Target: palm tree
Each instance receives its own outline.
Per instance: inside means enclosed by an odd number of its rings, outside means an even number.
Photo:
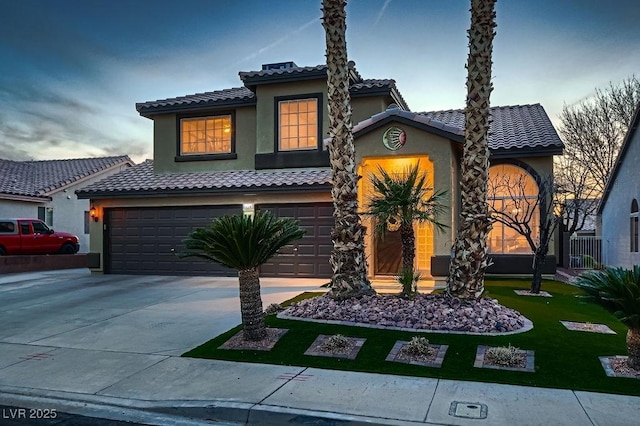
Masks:
[[[631,368],[640,371],[640,265],[635,265],[631,271],[620,267],[616,268],[607,268],[601,271],[593,271],[578,277],[575,284],[584,290],[591,299],[611,312],[628,327],[626,339],[628,355],[627,365]]]
[[[364,214],[376,217],[375,233],[378,238],[382,238],[390,224],[399,226],[402,245],[402,276],[413,277],[415,252],[415,244],[414,221],[430,223],[438,229],[442,229],[446,226],[438,220],[438,216],[445,211],[443,201],[447,191],[435,191],[428,185],[427,174],[419,171],[420,162],[408,168],[402,173],[395,175],[390,174],[379,165],[378,173],[370,175],[370,180],[373,187],[373,193],[370,197],[367,209]],[[402,291],[408,297],[407,290],[405,286]]]
[[[198,228],[191,232],[184,241],[187,250],[179,257],[197,257],[218,263],[237,270],[239,279],[239,292],[244,339],[251,341],[262,340],[266,335],[266,330],[260,290],[258,267],[274,256],[279,249],[304,235],[305,231],[299,228],[298,223],[292,219],[286,218],[277,219],[270,211],[256,212],[254,216],[242,215],[226,215],[215,219],[208,228]]]
[[[350,98],[348,77],[349,73],[346,46],[346,0],[322,0],[323,24],[326,34],[326,48],[330,142],[328,148],[332,172],[332,194],[335,224],[332,232],[333,248],[330,258],[333,273],[329,295],[334,298],[340,299],[374,293],[367,275],[367,263],[364,246],[365,229],[362,224],[358,212],[357,183],[358,179],[353,141]]]
[[[491,228],[491,220],[488,209],[487,198],[489,155],[487,136],[490,122],[489,107],[490,94],[492,90],[491,76],[492,54],[492,43],[495,32],[495,0],[471,0],[471,26],[469,32],[469,51],[467,67],[467,96],[465,112],[465,140],[461,165],[461,209],[457,235],[454,243],[447,284],[448,294],[463,298],[479,298],[484,290],[484,274],[489,263],[487,253],[487,237]]]

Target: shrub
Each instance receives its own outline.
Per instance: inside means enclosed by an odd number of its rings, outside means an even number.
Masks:
[[[284,310],[284,309],[281,305],[276,303],[273,303],[268,306],[267,307],[264,312],[268,315],[272,314],[276,314]]]
[[[336,334],[331,336],[324,341],[321,345],[321,350],[329,352],[335,352],[342,351],[349,348],[353,343],[346,337],[340,334]]]
[[[436,350],[429,343],[428,339],[424,337],[418,336],[413,336],[409,342],[404,345],[401,350],[404,354],[414,356],[429,356],[433,355]]]
[[[493,364],[505,366],[511,366],[520,364],[524,360],[525,356],[523,352],[520,349],[509,344],[508,346],[494,347],[488,348],[485,354],[485,360],[486,360]]]

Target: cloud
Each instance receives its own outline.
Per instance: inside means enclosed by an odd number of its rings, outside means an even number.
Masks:
[[[385,1],[382,7],[378,13],[375,20],[373,25],[374,27],[377,26],[377,25],[381,19],[383,17],[384,13],[391,2],[393,0],[385,0]]]
[[[252,53],[236,62],[235,62],[230,66],[235,67],[241,64],[249,61],[256,58],[260,55],[269,51],[282,44],[294,36],[302,32],[313,25],[319,23],[321,19],[321,15],[320,17],[314,18],[303,24],[296,29],[286,34],[273,42],[258,49]]]

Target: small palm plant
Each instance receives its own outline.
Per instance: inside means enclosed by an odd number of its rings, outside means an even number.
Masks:
[[[383,238],[386,230],[398,228],[401,234],[402,252],[402,266],[401,277],[413,277],[414,266],[415,252],[415,235],[413,226],[414,222],[427,222],[435,226],[439,231],[447,227],[437,219],[446,209],[443,203],[447,191],[435,191],[428,183],[427,174],[420,171],[420,165],[418,161],[414,166],[407,168],[403,173],[391,174],[379,166],[378,173],[370,175],[370,180],[373,187],[373,194],[369,197],[367,209],[363,214],[372,216],[376,218],[375,233],[378,238]],[[403,286],[403,295],[410,296],[410,294],[405,294],[406,288],[412,286]]]
[[[591,299],[611,312],[628,327],[626,339],[628,355],[627,365],[631,368],[640,371],[640,265],[636,265],[630,270],[622,268],[607,268],[601,271],[593,271],[579,277],[576,281],[576,285],[584,290]]]
[[[238,270],[242,322],[243,326],[243,339],[251,341],[260,340],[267,336],[260,288],[258,268],[276,254],[278,250],[293,241],[302,238],[304,232],[293,219],[283,218],[278,219],[270,212],[256,212],[255,216],[241,215],[226,215],[215,219],[208,228],[198,228],[191,232],[184,241],[187,250],[179,257],[197,257]]]

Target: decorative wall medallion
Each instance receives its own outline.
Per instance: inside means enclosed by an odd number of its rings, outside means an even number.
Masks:
[[[383,145],[388,149],[394,151],[399,150],[406,142],[406,135],[405,131],[399,128],[395,127],[390,127],[384,132],[383,137]]]

